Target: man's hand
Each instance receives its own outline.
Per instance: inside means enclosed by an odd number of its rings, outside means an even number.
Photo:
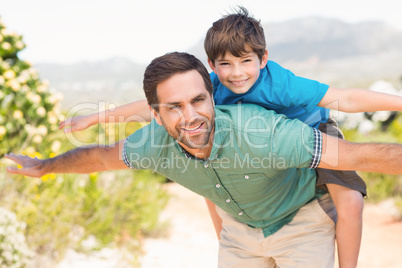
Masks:
[[[5,158],[9,159],[20,165],[23,168],[11,167],[6,168],[8,172],[14,174],[19,174],[32,177],[40,177],[50,173],[65,173],[86,174],[94,172],[99,172],[108,170],[129,169],[121,158],[121,154],[124,144],[124,139],[115,144],[108,146],[95,146],[80,147],[73,149],[55,157],[42,160],[21,155],[9,154],[5,155]]]
[[[7,167],[7,172],[11,173],[12,174],[18,174],[27,176],[32,177],[40,177],[44,175],[42,171],[41,170],[41,164],[46,160],[41,160],[36,158],[32,158],[27,156],[10,153],[5,155],[4,158],[9,159],[20,165],[23,168],[13,167]]]

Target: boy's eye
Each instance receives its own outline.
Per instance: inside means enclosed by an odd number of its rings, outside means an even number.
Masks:
[[[249,59],[244,59],[243,62],[251,62],[253,60]]]
[[[218,65],[224,66],[225,65],[229,65],[229,63],[225,62],[223,62]]]

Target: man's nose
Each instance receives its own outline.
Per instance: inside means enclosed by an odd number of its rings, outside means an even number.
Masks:
[[[186,105],[182,111],[183,113],[183,118],[186,122],[190,121],[195,118],[196,118],[197,113],[193,106],[193,105],[188,104],[190,105]]]

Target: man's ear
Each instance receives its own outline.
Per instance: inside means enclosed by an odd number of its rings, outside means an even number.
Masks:
[[[152,113],[156,122],[160,125],[162,125],[162,121],[161,120],[158,112],[150,106],[148,104],[148,106]]]
[[[216,68],[214,63],[209,59],[208,58],[208,63],[213,72],[217,73],[215,71]]]
[[[265,51],[261,59],[260,68],[261,69],[265,68],[266,65],[268,61],[268,51],[266,48]]]

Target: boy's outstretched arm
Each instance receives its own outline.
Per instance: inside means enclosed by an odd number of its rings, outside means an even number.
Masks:
[[[402,155],[402,144],[380,143],[353,143],[327,135],[322,133],[323,137],[322,148],[322,153],[321,160],[318,166],[320,168],[339,170],[352,170],[383,173],[390,174],[402,174],[402,167],[401,163]]]
[[[84,116],[77,116],[69,118],[59,123],[59,128],[62,129],[63,128],[66,133],[83,130],[87,128],[96,124],[103,123],[111,123],[134,122],[149,122],[152,120],[152,116],[146,100],[132,102],[121,106],[119,106],[112,110],[112,109],[91,114]]]
[[[79,147],[53,158],[43,159],[32,158],[23,155],[7,154],[4,157],[13,161],[21,166],[21,168],[13,167],[7,167],[7,172],[14,174],[19,174],[31,177],[40,177],[50,173],[89,173],[101,171],[123,169],[127,169],[127,167],[122,159],[121,153],[123,148],[124,140],[123,140],[113,145],[107,146]]]
[[[317,106],[349,113],[363,112],[386,111],[402,111],[402,97],[400,96],[389,94],[368,90],[361,89],[338,89],[330,87],[327,92]]]

